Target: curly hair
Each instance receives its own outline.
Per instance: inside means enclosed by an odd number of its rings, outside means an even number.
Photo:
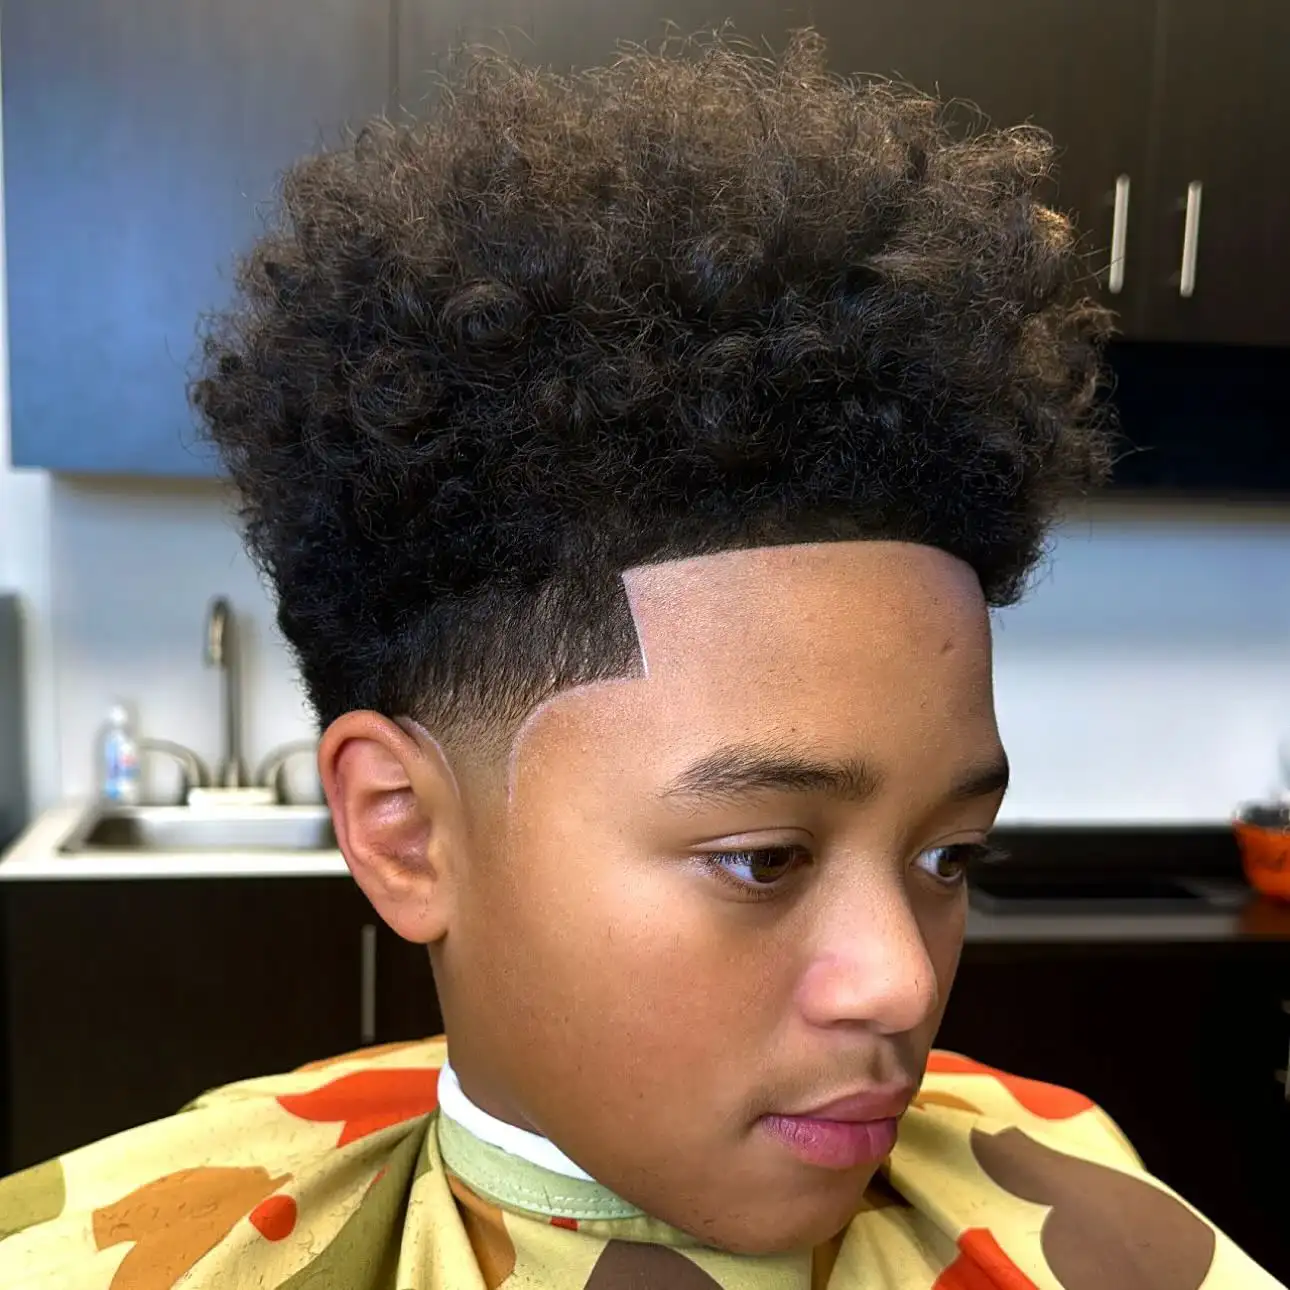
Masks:
[[[637,642],[618,573],[630,566],[740,547],[879,537],[933,545],[970,564],[993,606],[1019,596],[1060,501],[1104,472],[1107,442],[1097,392],[1109,315],[1083,293],[1087,271],[1068,220],[1040,200],[1054,163],[1050,139],[1037,128],[952,130],[938,101],[896,84],[829,74],[821,37],[805,30],[778,56],[758,54],[728,35],[622,52],[609,66],[562,77],[486,51],[468,50],[422,122],[369,124],[346,147],[302,161],[284,177],[276,221],[240,265],[235,305],[209,323],[193,399],[239,493],[250,551],[276,587],[279,619],[322,723],[356,707],[415,717],[442,739],[503,737],[540,700],[570,685],[638,672]]]

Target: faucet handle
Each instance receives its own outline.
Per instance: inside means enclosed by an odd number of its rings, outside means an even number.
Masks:
[[[210,773],[202,759],[193,751],[182,745],[168,740],[146,738],[139,741],[141,751],[147,753],[157,753],[170,758],[181,767],[181,783],[180,804],[186,804],[191,788],[207,788],[210,783]]]
[[[272,789],[276,801],[280,804],[288,804],[285,775],[285,768],[292,759],[307,753],[316,755],[318,747],[317,740],[297,740],[283,744],[266,755],[259,768],[255,777],[256,786]]]

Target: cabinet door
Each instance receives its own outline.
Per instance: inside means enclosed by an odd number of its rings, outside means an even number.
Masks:
[[[3,892],[8,1064],[9,1169],[21,1168],[104,1136],[172,1113],[204,1090],[235,1080],[289,1070],[303,1063],[358,1048],[364,1041],[363,926],[373,921],[370,907],[350,879],[318,879],[106,881],[9,884]]]
[[[1282,0],[1236,0],[1220,6],[1204,0],[1165,0],[1158,171],[1153,186],[1150,230],[1153,264],[1148,332],[1152,339],[1290,346],[1290,100],[1285,91],[1290,65],[1290,6]]]
[[[839,71],[888,75],[957,103],[951,119],[970,124],[975,104],[997,128],[1031,122],[1052,134],[1060,154],[1059,182],[1052,200],[1075,216],[1083,247],[1101,272],[1104,300],[1123,315],[1123,325],[1132,331],[1132,316],[1146,281],[1142,205],[1149,134],[1152,53],[1157,0],[994,0],[989,4],[965,4],[958,0],[816,0],[812,7],[817,24],[829,40],[833,62]],[[1120,266],[1113,280],[1107,272],[1114,237]]]
[[[372,914],[371,924],[375,929],[375,975],[374,1038],[377,1043],[405,1042],[443,1034],[444,1026],[431,969],[428,950],[425,945],[411,943],[398,936]]]
[[[947,98],[973,101],[1000,127],[1030,121],[1051,131],[1063,153],[1057,202],[1074,212],[1095,266],[1108,265],[1118,190],[1121,209],[1122,271],[1106,299],[1129,317],[1146,282],[1141,212],[1150,116],[1152,54],[1157,0],[994,0],[990,5],[970,5],[954,0],[734,0],[710,4],[697,0],[681,12],[664,0],[637,0],[608,6],[599,0],[482,0],[453,6],[430,0],[405,0],[400,25],[400,99],[414,111],[429,91],[427,71],[439,68],[446,48],[466,40],[507,48],[525,61],[579,67],[609,59],[618,40],[657,40],[670,17],[681,31],[698,31],[730,19],[742,36],[781,47],[791,28],[811,24],[827,38],[831,64],[837,72],[890,75]]]
[[[296,158],[340,136],[339,126],[384,111],[389,96],[389,5],[353,0],[4,0],[2,48],[14,463],[70,471],[187,475],[212,473],[215,465],[197,444],[186,396],[199,316],[227,300],[234,256],[247,248],[261,226],[258,211],[273,195],[277,174]]]

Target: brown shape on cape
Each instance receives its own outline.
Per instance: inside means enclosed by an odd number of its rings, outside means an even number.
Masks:
[[[1215,1231],[1172,1195],[1136,1177],[1053,1150],[1012,1127],[992,1136],[973,1129],[970,1144],[980,1166],[1000,1187],[1025,1200],[1053,1207],[1042,1225],[1042,1251],[1055,1277],[1068,1290],[1199,1290],[1211,1267],[1216,1247]]]
[[[721,1290],[720,1284],[701,1268],[676,1250],[664,1245],[624,1241],[615,1239],[608,1242],[585,1284],[584,1290]]]
[[[101,1250],[128,1240],[135,1242],[112,1277],[109,1290],[170,1290],[176,1281],[225,1238],[236,1222],[290,1178],[290,1174],[274,1177],[261,1167],[201,1167],[176,1172],[139,1187],[113,1204],[93,1211],[93,1232],[97,1248]]]
[[[487,1290],[497,1290],[513,1272],[517,1257],[515,1246],[505,1226],[503,1210],[479,1196],[451,1173],[446,1173],[448,1186],[457,1203],[466,1233]]]

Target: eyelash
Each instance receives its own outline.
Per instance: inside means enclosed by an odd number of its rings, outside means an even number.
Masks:
[[[757,858],[793,853],[810,857],[805,848],[798,846],[782,846],[703,854],[699,857],[706,868],[723,881],[730,883],[752,900],[765,900],[779,894],[789,876],[801,866],[795,865],[783,876],[769,883],[762,883],[736,877],[730,870],[731,863],[746,864]],[[947,879],[927,874],[933,882],[946,890],[957,890],[965,883],[968,864],[996,862],[1005,858],[1005,853],[987,843],[965,843],[929,848],[920,854],[918,860],[941,853],[949,856],[960,868],[953,878]]]

